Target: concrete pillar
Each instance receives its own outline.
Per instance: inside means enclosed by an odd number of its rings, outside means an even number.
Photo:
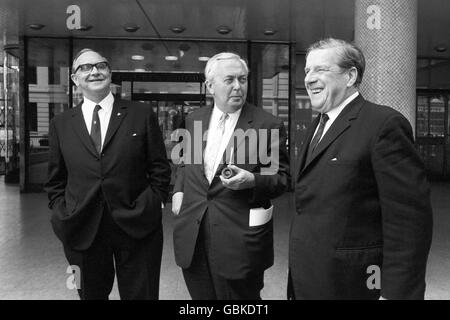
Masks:
[[[355,4],[355,42],[363,51],[366,58],[366,68],[360,90],[365,98],[376,103],[387,105],[399,111],[408,119],[415,130],[416,98],[416,68],[417,46],[417,0],[357,0]]]

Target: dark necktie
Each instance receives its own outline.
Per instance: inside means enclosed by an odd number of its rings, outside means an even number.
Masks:
[[[319,124],[318,129],[311,142],[308,149],[307,160],[308,163],[315,149],[319,143],[321,138],[322,137],[325,125],[329,118],[327,114],[321,114],[320,120]]]
[[[101,130],[99,117],[98,112],[101,108],[101,106],[100,105],[96,105],[93,112],[91,127],[91,131],[90,136],[95,147],[98,153],[100,154],[101,150]]]

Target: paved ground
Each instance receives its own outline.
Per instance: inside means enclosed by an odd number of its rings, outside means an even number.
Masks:
[[[49,221],[50,214],[47,205],[46,194],[39,193],[20,194],[18,186],[12,185],[5,185],[1,176],[0,179],[0,299],[78,299],[76,291],[67,289],[66,282],[69,275],[66,271],[67,265],[60,243],[53,234]],[[450,299],[450,183],[433,183],[432,188],[432,197],[434,212],[434,232],[427,273],[427,299]],[[275,201],[275,207],[278,208],[275,218],[275,265],[265,273],[265,287],[262,293],[263,299],[283,300],[286,296],[287,244],[290,216],[293,212],[292,194],[288,193]],[[164,230],[165,242],[163,254],[160,293],[160,299],[190,299],[185,286],[180,269],[175,265],[172,244],[172,219],[169,205],[164,212]],[[111,295],[111,299],[120,299],[116,286]]]

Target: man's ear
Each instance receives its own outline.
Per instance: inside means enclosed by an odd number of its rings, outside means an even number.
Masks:
[[[71,74],[71,78],[75,85],[78,86],[78,79],[76,74]]]
[[[214,90],[212,85],[212,81],[206,80],[205,79],[205,84],[207,88],[211,95],[214,95]]]
[[[349,80],[347,84],[347,87],[353,87],[355,84],[357,79],[358,73],[357,69],[354,67],[352,67],[349,71]]]

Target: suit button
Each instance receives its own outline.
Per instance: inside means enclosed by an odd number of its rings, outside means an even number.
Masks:
[[[101,180],[104,181],[105,179],[104,175],[103,177],[102,175]]]
[[[102,152],[101,157],[104,157],[105,155],[105,153],[103,153]]]
[[[201,224],[201,219],[197,219],[197,224],[201,225],[199,224]]]

